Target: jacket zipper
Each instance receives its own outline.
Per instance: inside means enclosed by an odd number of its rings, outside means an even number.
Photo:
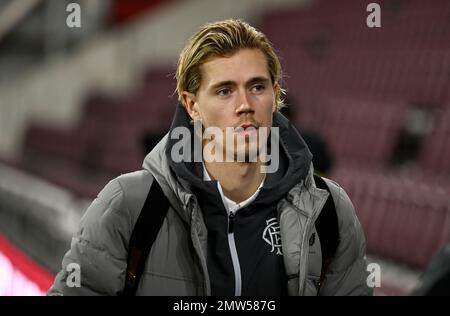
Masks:
[[[241,272],[238,255],[237,253],[234,235],[235,212],[230,211],[228,218],[228,242],[232,259],[235,277],[235,296],[241,296],[242,290],[242,283]]]
[[[310,252],[305,249],[307,246],[309,249],[309,245],[307,242],[307,236],[309,236],[309,232],[312,227],[313,222],[312,222],[310,218],[309,218],[306,223],[304,232],[302,238],[300,256],[300,265],[299,286],[299,295],[303,297],[305,290],[305,286],[307,270],[307,265],[306,263],[308,259],[309,253]]]

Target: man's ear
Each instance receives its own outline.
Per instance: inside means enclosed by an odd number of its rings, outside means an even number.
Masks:
[[[193,121],[200,119],[199,111],[198,106],[197,100],[195,94],[189,92],[183,91],[182,94],[182,102],[187,112]]]
[[[281,88],[277,81],[275,82],[273,86],[274,92],[274,97],[275,99],[273,103],[272,113],[277,112],[278,110],[277,99],[281,92]]]

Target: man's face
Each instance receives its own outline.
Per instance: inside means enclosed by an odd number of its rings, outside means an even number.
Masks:
[[[242,49],[230,57],[216,57],[209,60],[200,67],[202,78],[199,89],[196,95],[185,92],[184,97],[185,104],[191,118],[195,120],[201,119],[204,128],[217,127],[224,133],[223,141],[215,144],[217,149],[222,148],[224,155],[232,153],[235,158],[237,153],[244,150],[247,156],[250,146],[255,146],[254,141],[258,141],[258,148],[266,142],[267,138],[259,139],[258,129],[267,128],[267,136],[272,124],[272,115],[276,108],[275,95],[279,85],[272,83],[264,54],[258,49]],[[233,147],[226,143],[226,127],[234,129],[233,138],[244,137],[245,143],[236,144],[232,141]]]

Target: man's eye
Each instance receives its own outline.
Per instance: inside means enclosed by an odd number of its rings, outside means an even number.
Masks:
[[[258,85],[254,85],[252,88],[252,91],[256,93],[257,93],[261,92],[265,90],[265,85],[261,84],[256,84]]]
[[[220,96],[226,96],[230,94],[231,94],[231,89],[227,88],[224,88],[219,90],[218,89],[217,94]]]

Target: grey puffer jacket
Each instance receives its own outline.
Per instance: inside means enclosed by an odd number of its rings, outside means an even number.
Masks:
[[[144,160],[143,170],[123,175],[109,182],[87,210],[71,243],[71,248],[63,258],[62,267],[49,291],[48,295],[120,295],[124,287],[128,244],[132,231],[153,181],[158,181],[171,204],[160,231],[150,253],[136,295],[210,295],[211,291],[206,261],[207,232],[197,199],[170,170],[164,151],[167,135]],[[277,205],[285,268],[288,279],[288,295],[317,295],[321,263],[320,241],[309,246],[310,238],[315,231],[314,223],[329,195],[327,191],[317,188],[314,182],[311,165],[310,171],[306,179],[293,187]],[[339,226],[340,241],[335,257],[328,270],[325,281],[320,290],[320,295],[371,295],[373,290],[366,285],[365,237],[353,206],[345,191],[333,181],[327,180],[335,203]],[[72,271],[66,268],[71,262],[80,266],[81,287],[69,287],[74,283],[66,282]]]

